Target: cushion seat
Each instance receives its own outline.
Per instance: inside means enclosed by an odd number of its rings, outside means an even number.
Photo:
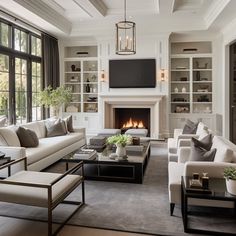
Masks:
[[[42,159],[42,157],[48,156],[72,144],[73,143],[75,143],[84,138],[83,134],[81,133],[69,133],[69,134],[61,136],[51,137],[47,138],[39,139],[39,145],[35,148],[28,148],[26,149],[26,153],[28,164],[28,165],[36,162]]]
[[[142,137],[146,137],[148,133],[148,130],[146,129],[129,129],[124,133],[127,135]]]
[[[104,129],[102,130],[96,135],[101,136],[107,137],[111,136],[121,134],[121,130],[119,129]]]
[[[167,144],[169,153],[173,154],[177,154],[177,139],[172,138],[168,138]]]
[[[48,207],[48,192],[47,188],[42,188],[30,187],[14,185],[2,184],[0,190],[0,201],[14,203],[29,205],[43,207]],[[8,178],[4,180],[18,182],[32,183],[43,184],[49,184],[63,174],[41,172],[29,171],[21,171]],[[81,176],[77,175],[67,175],[58,182],[52,187],[52,203],[56,202],[64,193],[66,193],[76,185],[82,178]]]

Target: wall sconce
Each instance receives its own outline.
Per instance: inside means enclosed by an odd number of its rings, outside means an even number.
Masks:
[[[101,70],[101,82],[105,82],[105,71],[103,70]]]
[[[163,69],[161,69],[161,75],[160,73],[161,81],[162,82],[166,81],[165,80],[165,70]]]

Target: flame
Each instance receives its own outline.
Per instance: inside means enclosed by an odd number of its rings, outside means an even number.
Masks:
[[[142,120],[138,121],[133,120],[131,117],[130,117],[128,121],[127,122],[123,124],[122,128],[132,128],[130,127],[144,128],[144,125]]]

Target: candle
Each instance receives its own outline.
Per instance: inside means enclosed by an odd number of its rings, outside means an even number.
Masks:
[[[119,37],[119,45],[121,51],[122,44],[121,37]]]
[[[126,49],[128,49],[128,44],[129,38],[130,37],[126,36]]]
[[[133,47],[132,44],[132,38],[130,38],[130,49],[131,51]]]

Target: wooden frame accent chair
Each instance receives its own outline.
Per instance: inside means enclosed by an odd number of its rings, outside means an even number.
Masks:
[[[27,171],[27,160],[25,156],[24,158],[20,158],[1,166],[0,170],[6,168],[11,168],[11,166],[24,160],[24,170],[18,172],[13,175],[6,178],[0,181],[0,201],[5,202],[47,208],[48,212],[48,236],[56,235],[67,222],[85,202],[84,185],[84,173],[83,162],[79,163],[67,171],[63,174],[42,172],[32,171]],[[52,225],[53,224],[52,217],[52,212],[60,203],[67,204],[73,204],[78,206],[76,208],[65,221],[61,223],[59,227],[53,232]],[[65,199],[71,192],[77,188],[81,183],[82,187],[82,198],[80,202],[74,201],[69,201]],[[82,170],[81,175],[73,174],[81,168]]]

